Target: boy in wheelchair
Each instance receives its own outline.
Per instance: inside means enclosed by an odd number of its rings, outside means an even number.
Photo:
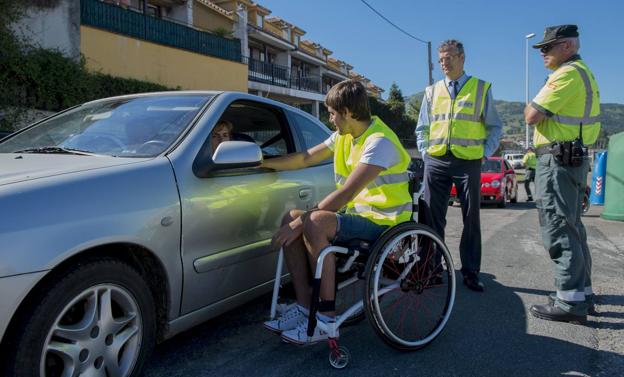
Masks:
[[[408,174],[406,170],[410,162],[410,157],[401,144],[395,133],[377,117],[371,116],[366,89],[359,81],[347,80],[332,87],[326,96],[325,103],[337,131],[323,143],[311,148],[307,151],[265,161],[262,166],[278,170],[292,170],[311,166],[333,156],[336,188],[314,208],[308,211],[292,210],[284,216],[281,227],[272,240],[274,248],[283,247],[285,261],[293,282],[297,303],[278,318],[264,323],[265,328],[280,334],[284,341],[299,344],[312,343],[328,339],[328,334],[317,326],[312,336],[307,335],[309,311],[313,296],[310,282],[316,268],[316,262],[322,250],[331,244],[343,244],[355,238],[373,243],[388,227],[410,220],[412,213],[412,198],[408,190]],[[317,315],[316,320],[329,323],[335,320],[335,290],[336,266],[334,254],[328,254],[323,264]]]

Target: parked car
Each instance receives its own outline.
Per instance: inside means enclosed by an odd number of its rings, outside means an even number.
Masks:
[[[516,203],[518,196],[518,186],[516,176],[508,161],[498,157],[492,157],[485,160],[481,166],[481,203],[495,203],[501,208],[505,208],[508,202]],[[450,204],[458,200],[456,188],[453,184],[451,191],[451,195]]]
[[[314,117],[284,104],[248,94],[229,92],[169,92],[108,98],[80,105],[19,131],[0,142],[0,205],[3,215],[0,222],[0,336],[6,369],[2,376],[137,375],[155,344],[271,290],[278,252],[269,246],[271,237],[278,228],[283,214],[291,208],[308,209],[334,189],[332,160],[306,169],[278,172],[257,167],[262,160],[304,150],[325,140],[331,132]],[[210,146],[211,130],[220,118],[233,122],[235,140],[221,143],[214,154]]]
[[[521,169],[525,167],[524,164],[523,159],[524,155],[522,154],[505,154],[504,159],[508,161],[513,169]]]

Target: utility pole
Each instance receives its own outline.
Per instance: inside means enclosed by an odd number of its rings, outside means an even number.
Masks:
[[[428,50],[428,65],[429,81],[429,85],[433,85],[433,69],[432,56],[431,45],[431,41],[429,41],[427,42]]]

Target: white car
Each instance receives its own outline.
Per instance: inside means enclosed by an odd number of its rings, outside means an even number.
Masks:
[[[504,158],[509,162],[513,169],[517,169],[524,168],[524,164],[523,159],[524,155],[522,154],[505,154]]]

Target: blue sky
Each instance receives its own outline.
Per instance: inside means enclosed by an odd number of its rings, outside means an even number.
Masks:
[[[581,39],[581,55],[593,71],[598,81],[603,103],[624,103],[624,44],[621,37],[624,33],[624,2],[617,0],[596,0],[590,1],[568,0],[526,0],[522,1],[500,0],[457,0],[435,1],[407,0],[365,0],[392,21],[416,37],[431,41],[434,64],[434,80],[441,79],[442,75],[436,62],[436,47],[443,40],[452,38],[462,40],[466,51],[466,73],[493,82],[493,94],[496,99],[525,101],[525,35],[533,32],[537,34],[530,42],[540,41],[545,26],[570,23],[578,25]],[[422,91],[428,81],[426,45],[405,36],[375,14],[359,0],[258,0],[258,3],[270,9],[272,14],[298,26],[308,33],[303,38],[312,40],[333,51],[335,57],[353,65],[355,71],[366,76],[387,91],[393,81],[397,82],[405,96]],[[538,52],[529,46],[530,98],[539,90],[549,72],[544,68]]]

